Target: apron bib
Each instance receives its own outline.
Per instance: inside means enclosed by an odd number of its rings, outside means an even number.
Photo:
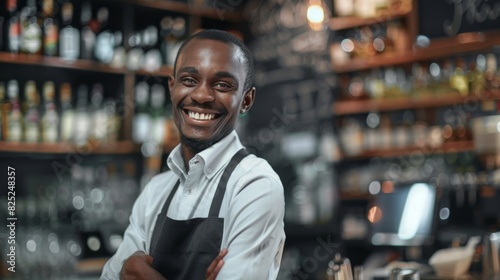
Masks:
[[[167,213],[172,199],[179,186],[180,181],[177,182],[166,201],[161,212],[158,216],[153,233],[150,251],[153,258],[153,267],[169,280],[192,280],[205,279],[206,271],[208,267],[218,254],[220,250],[222,239],[224,219],[218,217],[228,180],[235,168],[243,158],[249,154],[243,149],[235,154],[224,171],[218,184],[207,218],[197,218],[186,220],[175,220],[167,217]]]

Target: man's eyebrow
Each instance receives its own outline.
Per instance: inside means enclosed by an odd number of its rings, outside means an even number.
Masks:
[[[178,70],[176,74],[179,74],[183,72],[186,72],[190,74],[198,74],[198,70],[194,67],[183,67]]]
[[[222,71],[220,71],[215,74],[215,77],[220,78],[230,78],[236,81],[237,83],[237,79],[236,76],[228,72]]]

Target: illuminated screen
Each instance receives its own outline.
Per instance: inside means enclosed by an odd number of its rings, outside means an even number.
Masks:
[[[370,221],[372,221],[372,227],[371,244],[376,245],[407,246],[413,246],[426,245],[433,241],[433,229],[436,195],[435,188],[429,184],[423,183],[415,183],[406,185],[396,185],[391,192],[387,193],[381,192],[375,196],[375,204],[370,210],[368,216]]]

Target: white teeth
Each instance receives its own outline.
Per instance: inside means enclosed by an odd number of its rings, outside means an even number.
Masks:
[[[196,113],[194,112],[188,111],[188,116],[191,118],[198,120],[210,120],[215,118],[215,114]]]

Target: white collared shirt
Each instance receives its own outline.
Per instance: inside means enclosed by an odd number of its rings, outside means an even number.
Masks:
[[[253,279],[257,280],[277,279],[285,237],[283,220],[284,216],[284,196],[281,181],[270,165],[263,159],[251,155],[243,159],[233,172],[228,182],[219,216],[225,219],[221,248],[228,248],[228,253],[224,259],[224,264],[216,279]],[[145,188],[135,202],[130,219],[130,223],[125,232],[123,241],[115,254],[105,265],[101,279],[119,279],[119,274],[124,260],[137,251],[143,251],[149,254],[151,239],[158,215],[175,183],[180,179],[181,183],[171,202],[167,215],[171,219],[182,220],[207,217],[214,194],[223,171],[233,155],[243,148],[235,130],[227,136],[212,146],[194,156],[189,162],[189,171],[185,170],[179,144],[166,160],[171,170],[155,176]]]

